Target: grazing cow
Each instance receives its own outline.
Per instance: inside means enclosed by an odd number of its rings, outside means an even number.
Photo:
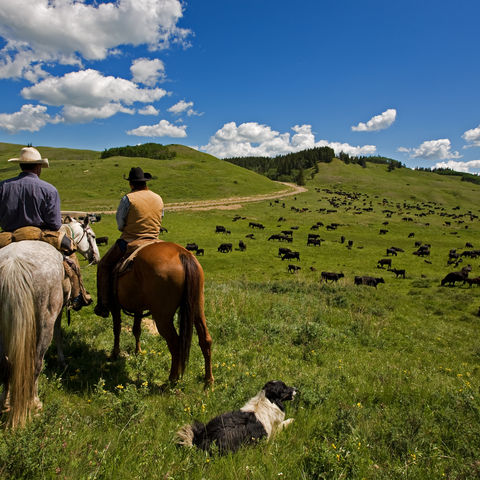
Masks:
[[[418,249],[418,250],[412,253],[415,255],[424,257],[425,256],[429,256],[430,254],[430,250],[428,245],[421,245]]]
[[[204,253],[204,248],[199,248],[196,250],[196,254],[197,256],[202,255],[203,257]]]
[[[293,231],[291,230],[284,230],[280,232],[286,236],[292,237],[293,235]]]
[[[288,259],[295,259],[299,261],[300,261],[300,253],[297,251],[292,251],[284,254],[281,259],[283,260],[281,261]]]
[[[245,235],[245,237],[253,240],[254,238],[255,240],[254,234],[252,233],[250,234]]]
[[[377,263],[377,268],[384,268],[385,265],[387,265],[390,269],[392,262],[391,258],[388,259],[380,259]]]
[[[280,247],[278,251],[278,256],[282,256],[288,253],[292,252],[293,251],[289,248],[285,247]]]
[[[415,234],[414,232],[410,232],[408,235],[408,238],[412,238],[416,235]]]
[[[215,231],[215,233],[224,233],[226,232],[226,228],[225,227],[221,225],[217,225]]]
[[[263,229],[265,228],[263,224],[255,222],[249,222],[249,227],[254,228]]]
[[[345,236],[342,235],[340,238],[340,242],[342,245],[345,241]]]
[[[451,272],[446,275],[441,281],[441,286],[447,285],[452,286],[454,286],[457,281],[465,283],[467,278],[468,278],[469,271],[471,271],[471,266],[466,266],[468,267],[463,267],[461,271]]]
[[[376,288],[379,283],[385,283],[383,278],[382,277],[360,276],[355,276],[355,277],[354,281],[355,285],[363,285],[372,286]]]
[[[108,245],[109,236],[103,236],[101,237],[97,237],[96,240],[97,246],[102,245]]]
[[[328,272],[321,272],[321,278],[326,282],[329,280],[333,282],[337,282],[339,279],[344,277],[344,274],[342,273]]]
[[[167,233],[168,233],[168,230],[164,227],[162,227],[164,226],[160,227],[160,234]]]
[[[223,243],[218,247],[217,251],[221,253],[227,253],[232,251],[232,247],[233,247],[232,243]]]
[[[199,247],[198,246],[196,243],[187,243],[186,247],[185,248],[189,251],[197,251]]]
[[[353,243],[353,240],[348,240],[347,247],[348,248],[350,249],[353,245],[354,241]]]
[[[405,279],[405,275],[406,273],[405,269],[398,269],[394,268],[389,270],[396,274],[396,278],[400,277],[399,276]]]
[[[397,253],[396,249],[392,248],[387,248],[386,250],[386,254],[387,256],[391,255],[393,256],[397,256]]]
[[[288,267],[288,272],[291,273],[296,273],[302,268],[300,267],[295,265],[289,264]]]
[[[308,238],[307,242],[307,246],[311,245],[316,246],[321,246],[321,239],[319,238]]]
[[[472,246],[474,245],[469,242],[466,242],[465,247],[466,248],[475,248]],[[98,241],[97,239],[97,243],[98,245]]]
[[[239,250],[241,251],[245,251],[247,247],[245,243],[241,240],[239,242]]]

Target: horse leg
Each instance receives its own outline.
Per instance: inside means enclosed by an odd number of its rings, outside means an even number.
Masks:
[[[120,344],[121,322],[121,314],[120,309],[116,304],[111,310],[113,322],[114,344],[111,355],[111,357],[113,360],[117,359],[120,353]]]
[[[205,385],[209,385],[213,384],[214,380],[212,370],[211,353],[211,349],[212,339],[208,331],[205,317],[203,313],[196,317],[194,323],[197,333],[201,350],[204,357],[205,367]]]
[[[61,324],[63,309],[62,309],[57,318],[55,322],[54,329],[54,338],[57,349],[57,358],[59,365],[64,369],[66,365],[63,349],[63,340],[61,328]]]
[[[142,315],[140,314],[135,314],[134,317],[134,321],[132,329],[132,332],[135,338],[135,353],[137,354],[141,353],[140,339],[141,331],[141,327]]]
[[[180,371],[180,340],[173,323],[173,315],[167,315],[160,313],[153,315],[159,334],[166,340],[172,359],[169,380],[170,382],[175,383],[180,377],[181,372]]]

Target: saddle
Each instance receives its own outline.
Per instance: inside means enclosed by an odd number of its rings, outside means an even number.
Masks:
[[[133,262],[135,258],[142,249],[154,243],[160,243],[165,241],[157,239],[139,239],[131,242],[127,245],[126,251],[124,255],[119,261],[114,268],[113,272],[115,279],[130,271],[133,267]]]
[[[66,253],[65,248],[62,244],[62,241],[66,234],[64,231],[57,231],[43,230],[37,227],[29,226],[16,229],[12,232],[0,232],[0,248],[3,248],[11,243],[26,240],[34,240],[43,241],[51,245],[62,253]],[[68,254],[72,254],[72,250],[77,249],[71,241],[71,248]]]

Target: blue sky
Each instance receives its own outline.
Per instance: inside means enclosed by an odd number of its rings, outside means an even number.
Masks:
[[[480,172],[480,72],[479,39],[480,2],[476,0],[367,1],[205,0],[200,1],[158,0],[76,1],[70,0],[2,0],[0,11],[0,142],[102,150],[114,146],[149,142],[185,144],[219,157],[251,155],[276,155],[324,145],[355,155],[382,155],[397,159],[412,167],[444,166],[473,173]]]

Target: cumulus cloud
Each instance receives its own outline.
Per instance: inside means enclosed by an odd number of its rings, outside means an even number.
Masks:
[[[434,140],[426,141],[416,148],[408,149],[401,147],[403,152],[408,151],[412,158],[418,158],[428,160],[440,160],[457,159],[462,157],[459,152],[451,150],[451,143],[449,139],[440,139]]]
[[[96,70],[88,69],[80,71],[67,73],[62,77],[49,77],[30,87],[23,88],[21,92],[22,96],[27,99],[34,99],[49,105],[72,105],[85,108],[97,108],[112,102],[119,102],[130,105],[136,102],[148,103],[160,99],[168,93],[162,88],[146,89],[139,88],[134,82],[113,76],[104,76]]]
[[[152,105],[148,105],[143,108],[138,110],[138,113],[142,115],[154,115],[154,116],[159,114],[159,111]]]
[[[68,105],[63,108],[63,113],[65,121],[69,123],[87,123],[97,119],[106,119],[118,113],[135,114],[135,109],[127,108],[121,104],[112,102],[98,107],[81,107],[73,105]]]
[[[376,131],[385,129],[391,126],[394,122],[397,114],[396,109],[387,109],[386,111],[380,114],[373,117],[365,123],[361,122],[357,125],[351,127],[352,131]]]
[[[253,122],[244,123],[237,126],[235,122],[229,122],[216,132],[210,139],[208,144],[199,148],[220,158],[242,156],[266,156],[271,157],[316,147],[328,146],[334,149],[336,155],[342,151],[354,156],[375,154],[376,147],[372,145],[359,146],[355,147],[345,143],[331,142],[324,140],[315,141],[315,137],[311,130],[311,125],[296,125],[292,127],[293,135],[288,132],[282,133],[271,129],[271,127]]]
[[[165,79],[165,67],[162,61],[158,59],[139,58],[133,61],[130,69],[134,82],[143,84],[149,86],[153,86],[160,80]]]
[[[190,31],[176,26],[182,15],[182,0],[120,0],[108,2],[88,4],[84,1],[70,0],[2,0],[2,7],[0,11],[0,36],[5,40],[6,44],[0,53],[3,58],[0,61],[0,78],[23,77],[31,68],[32,62],[43,64],[47,62],[58,62],[70,65],[78,64],[82,59],[93,60],[102,60],[114,53],[117,47],[125,45],[137,46],[146,44],[152,50],[167,48],[173,42],[185,43]]]
[[[475,160],[464,162],[460,162],[451,160],[446,162],[438,162],[431,168],[446,168],[457,171],[461,172],[472,173],[479,173],[480,167],[480,160]]]
[[[165,137],[182,138],[187,136],[186,131],[187,125],[176,126],[165,120],[161,120],[158,124],[154,125],[146,125],[130,130],[126,132],[128,135],[132,135],[148,137]]]
[[[480,124],[478,127],[465,131],[463,135],[462,136],[463,139],[469,143],[469,145],[467,145],[463,148],[474,147],[480,147]]]
[[[185,113],[189,116],[196,115],[198,116],[202,114],[195,111],[193,108],[194,103],[192,102],[187,102],[183,100],[181,100],[176,104],[169,108],[168,107],[168,111],[176,115],[179,115]]]
[[[10,114],[4,113],[0,114],[0,128],[5,130],[10,133],[14,133],[22,130],[34,132],[39,130],[49,123],[55,124],[60,122],[63,120],[58,116],[52,117],[47,112],[47,107],[39,105],[26,104],[21,107],[20,111]]]

